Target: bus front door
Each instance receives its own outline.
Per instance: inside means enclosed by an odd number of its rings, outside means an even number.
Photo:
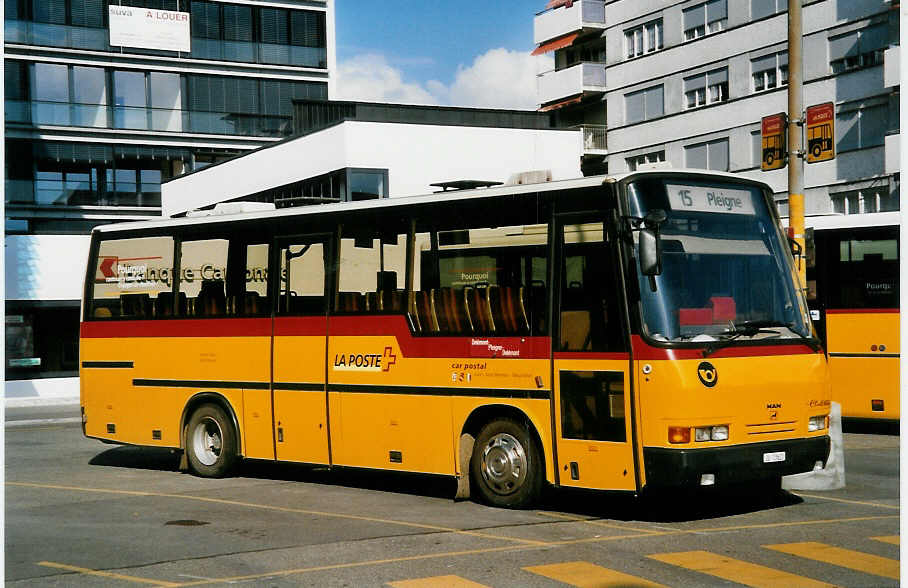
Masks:
[[[275,455],[277,460],[323,464],[330,463],[326,385],[326,361],[327,315],[331,252],[330,235],[307,235],[277,239],[275,249],[277,258],[272,265],[278,272],[280,286],[275,294],[276,298],[273,332],[273,358],[272,381]]]
[[[556,224],[553,336],[553,368],[555,431],[557,454],[558,481],[561,485],[593,489],[636,490],[633,453],[629,372],[630,358],[626,333],[620,309],[621,295],[615,249],[609,241],[601,213],[557,217]]]

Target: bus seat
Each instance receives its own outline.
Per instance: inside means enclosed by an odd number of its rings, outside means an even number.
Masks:
[[[439,329],[433,313],[432,300],[431,292],[419,291],[413,292],[413,300],[414,314],[418,327],[421,332],[437,332]]]
[[[529,293],[529,307],[530,313],[528,317],[528,321],[531,326],[531,332],[534,334],[545,334],[546,330],[547,298],[547,290],[544,284],[535,282],[530,286]]]
[[[257,315],[266,314],[267,310],[265,302],[265,297],[261,296],[256,292],[245,291],[243,312],[248,315]]]
[[[113,315],[109,307],[100,306],[95,308],[93,314],[94,318],[111,318]]]
[[[122,294],[120,298],[123,310],[122,316],[126,317],[141,318],[151,318],[152,314],[152,305],[150,295],[146,293],[134,293],[130,294]]]
[[[507,306],[506,295],[503,291],[503,288],[497,285],[491,285],[487,289],[488,293],[489,307],[492,318],[493,329],[499,334],[509,334],[515,331],[514,323],[509,315]]]
[[[364,300],[365,308],[363,309],[371,313],[377,313],[382,312],[383,305],[379,292],[367,292],[364,296]]]
[[[357,292],[339,292],[337,298],[337,310],[340,312],[361,312],[366,310],[366,300],[364,294]]]
[[[406,298],[404,290],[392,289],[379,290],[378,296],[380,307],[382,312],[393,313],[398,313],[403,312]]]
[[[467,308],[474,330],[478,334],[485,334],[494,332],[494,325],[492,321],[492,315],[489,307],[488,286],[475,285],[477,286],[467,287],[465,295],[467,302]]]
[[[465,314],[458,303],[459,299],[454,289],[449,287],[439,288],[436,298],[436,311],[440,302],[441,312],[436,314],[440,330],[455,333],[461,333],[466,331],[468,323]]]
[[[223,280],[204,280],[201,286],[198,298],[196,302],[196,313],[200,316],[222,316],[226,314],[226,298]]]
[[[172,292],[159,292],[157,296],[154,300],[153,308],[155,317],[168,317],[173,316],[173,302],[174,300]]]
[[[591,341],[591,325],[590,312],[587,310],[570,310],[561,312],[560,340],[561,350],[582,351],[589,350]]]
[[[519,325],[520,330],[528,334],[530,333],[530,326],[526,310],[526,305],[525,301],[526,289],[524,286],[520,286],[516,291],[517,298],[516,299],[515,312]]]

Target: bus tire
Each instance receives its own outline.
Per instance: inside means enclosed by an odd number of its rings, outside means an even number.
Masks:
[[[225,476],[232,468],[237,459],[237,436],[229,417],[221,407],[214,404],[203,404],[193,412],[187,427],[186,440],[186,452],[191,470],[200,477],[217,478]]]
[[[483,501],[492,506],[510,508],[519,508],[527,506],[537,499],[541,490],[542,478],[541,455],[526,426],[507,418],[498,418],[487,423],[480,432],[473,449],[470,466],[471,478],[476,493]]]

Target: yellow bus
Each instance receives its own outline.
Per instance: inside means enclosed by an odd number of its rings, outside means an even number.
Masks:
[[[821,468],[828,455],[829,385],[825,355],[811,329],[806,299],[797,286],[793,259],[767,186],[724,173],[649,171],[618,177],[600,177],[226,215],[217,214],[104,226],[93,230],[81,321],[81,401],[84,435],[104,441],[181,449],[190,470],[201,476],[225,476],[240,458],[448,475],[458,479],[458,493],[498,506],[519,507],[532,503],[544,485],[633,492],[651,488],[779,484],[781,476]]]
[[[831,399],[842,404],[842,416],[853,421],[869,420],[897,422],[900,417],[899,376],[900,347],[899,258],[899,212],[885,212],[843,216],[809,217],[813,238],[808,250],[808,296],[815,325],[827,351],[831,377]]]

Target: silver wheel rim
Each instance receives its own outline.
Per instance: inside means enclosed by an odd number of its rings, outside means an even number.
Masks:
[[[192,443],[193,453],[196,459],[202,464],[206,466],[213,466],[219,459],[221,454],[223,435],[220,427],[216,420],[210,417],[204,417],[195,427],[192,433]]]
[[[489,488],[497,494],[502,495],[512,494],[521,488],[525,480],[528,469],[528,462],[525,450],[515,437],[506,433],[499,433],[492,437],[483,449],[481,467],[481,473]]]

